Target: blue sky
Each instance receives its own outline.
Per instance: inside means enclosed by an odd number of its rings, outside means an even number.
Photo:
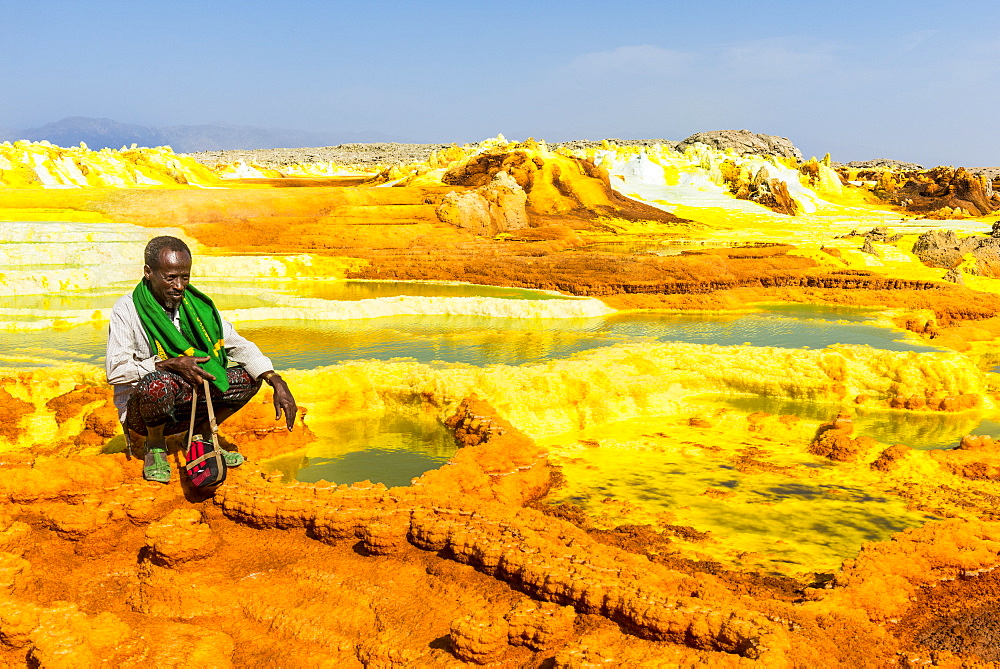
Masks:
[[[836,161],[889,157],[926,164],[1000,165],[1000,0],[879,2],[833,1],[570,2],[509,0],[505,2],[341,2],[228,0],[108,1],[0,0],[3,36],[0,40],[0,128],[22,129],[73,116],[92,116],[151,126],[223,123],[320,131],[377,132],[419,142],[473,142],[501,133],[512,139],[683,138],[697,131],[739,128],[789,137],[807,155],[831,152]]]

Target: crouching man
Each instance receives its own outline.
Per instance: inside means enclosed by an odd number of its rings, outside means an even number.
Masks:
[[[257,346],[238,334],[230,323],[222,319],[211,299],[189,284],[192,261],[191,251],[181,239],[163,235],[148,242],[144,255],[144,277],[131,293],[118,298],[111,315],[106,357],[107,381],[114,385],[114,401],[128,439],[130,432],[145,437],[144,479],[164,483],[169,482],[171,473],[166,456],[165,436],[188,431],[192,394],[203,388],[203,379],[207,379],[218,424],[243,407],[258,391],[263,380],[272,386],[277,421],[283,414],[289,431],[293,428],[297,407],[289,388]],[[196,433],[210,434],[206,401],[201,395],[195,409]],[[222,451],[227,467],[239,466],[244,460],[240,453]]]

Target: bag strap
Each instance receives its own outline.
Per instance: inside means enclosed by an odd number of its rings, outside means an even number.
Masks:
[[[203,379],[204,389],[211,430],[213,438],[213,443],[216,443],[215,437],[218,432],[218,428],[212,402],[211,397],[209,381],[207,379]]]
[[[196,406],[196,395],[195,388],[192,387],[192,394],[189,429],[186,443],[190,443],[193,437],[193,431],[195,422]]]
[[[203,379],[205,397],[206,401],[213,441],[215,444],[215,437],[218,432],[218,428],[211,398],[209,381],[207,379]],[[189,443],[193,437],[193,432],[195,421],[197,395],[192,388],[192,396],[189,428],[187,440]]]
[[[211,458],[216,460],[218,470],[224,472],[226,469],[223,457],[217,441],[218,428],[211,398],[209,381],[203,378],[203,386],[209,418],[211,433],[211,438],[212,450],[204,454],[191,462],[186,463],[186,467],[189,471],[194,467],[204,461]],[[196,393],[192,391],[191,415],[188,434],[188,443],[190,444],[193,434],[195,420],[196,404]]]

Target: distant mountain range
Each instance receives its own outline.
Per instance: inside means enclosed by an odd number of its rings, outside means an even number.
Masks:
[[[317,132],[220,124],[184,126],[152,127],[121,123],[107,118],[69,117],[40,127],[12,132],[0,132],[0,141],[9,140],[47,141],[58,146],[74,146],[84,142],[92,151],[107,147],[117,149],[134,144],[147,147],[170,146],[178,153],[220,150],[290,148],[330,146],[347,143],[406,142],[404,138],[372,132]]]

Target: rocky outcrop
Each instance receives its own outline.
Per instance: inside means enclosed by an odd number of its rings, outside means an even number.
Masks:
[[[730,191],[739,199],[756,202],[777,212],[789,215],[795,215],[800,211],[799,203],[791,197],[786,183],[779,179],[771,177],[770,171],[766,165],[760,167],[756,172],[752,173],[745,168],[738,166],[731,161],[725,161],[722,166],[723,179]]]
[[[508,650],[508,646],[525,646],[534,651],[546,650],[567,640],[572,636],[576,613],[572,607],[543,602],[525,602],[520,604],[502,618],[498,619],[478,613],[470,614],[453,622],[449,636],[453,653],[460,659],[478,664],[485,664],[498,659]]]
[[[874,182],[873,193],[880,198],[914,213],[933,219],[945,219],[984,216],[1000,209],[1000,193],[995,192],[992,180],[984,174],[974,174],[964,168],[938,167],[928,170],[911,169],[903,167],[893,169],[879,168],[849,168],[843,167],[838,170],[844,179]]]
[[[936,451],[931,454],[932,459],[938,461],[944,469],[965,479],[974,480],[996,481],[1000,480],[1000,463],[997,458],[1000,448],[990,435],[965,435],[958,446],[953,449]]]
[[[961,275],[960,269],[975,275],[987,277],[1000,277],[1000,238],[992,236],[971,235],[959,238],[953,230],[931,230],[919,236],[912,250],[926,266],[949,269],[949,280],[956,282]],[[965,263],[967,258],[971,260],[971,266]]]
[[[895,444],[883,450],[875,460],[870,464],[870,468],[875,471],[886,472],[892,471],[897,467],[901,460],[907,456],[913,449],[903,444]]]
[[[821,425],[814,440],[808,450],[812,454],[827,458],[834,461],[845,462],[852,462],[877,443],[874,439],[865,436],[851,437],[854,426],[850,415],[842,413],[835,420]]]
[[[678,146],[678,150],[683,150],[686,146],[701,143],[717,149],[724,150],[731,149],[741,155],[749,154],[766,155],[782,158],[790,158],[798,161],[802,160],[801,151],[787,138],[763,134],[756,134],[748,130],[721,130],[695,133],[681,141]]]
[[[696,579],[663,569],[609,547],[601,547],[566,522],[546,517],[537,511],[487,503],[473,507],[458,499],[425,497],[421,488],[387,490],[383,487],[340,489],[283,488],[260,480],[244,479],[243,484],[227,485],[216,498],[226,515],[257,527],[305,528],[310,535],[331,544],[364,536],[372,525],[396,529],[376,534],[394,535],[395,551],[373,551],[377,555],[390,555],[414,546],[469,566],[507,583],[537,599],[614,619],[643,637],[782,663],[786,632],[758,613],[736,609],[725,599],[712,603],[689,595],[698,588]],[[542,647],[568,634],[572,617],[561,609],[542,606],[539,611],[514,611],[502,621],[484,621],[473,617],[456,621],[452,626],[453,646],[458,656],[473,662],[489,662],[501,653],[506,644]]]
[[[551,151],[543,144],[529,140],[523,143],[498,142],[493,146],[450,163],[440,178],[445,185],[478,188],[490,184],[500,172],[506,173],[526,194],[526,210],[532,226],[539,227],[555,223],[585,227],[589,221],[603,215],[633,220],[648,220],[678,223],[684,221],[660,209],[621,195],[611,187],[608,172],[590,160]],[[510,191],[512,186],[504,179],[498,187]]]
[[[519,230],[528,227],[529,223],[526,207],[527,195],[524,190],[508,173],[501,171],[495,174],[490,182],[473,190],[452,192],[445,195],[436,211],[437,216],[442,222],[449,223],[468,230],[474,234],[481,236],[492,236],[499,233]]]
[[[864,161],[852,161],[843,165],[843,167],[859,169],[871,169],[888,168],[896,170],[919,170],[924,169],[922,165],[891,159],[880,158]]]
[[[919,257],[922,262],[929,266],[949,269],[960,263],[964,254],[969,253],[979,245],[979,238],[967,237],[960,240],[954,230],[932,230],[920,235],[912,248],[912,252]]]
[[[507,520],[478,514],[465,518],[461,512],[435,510],[414,515],[411,536],[417,546],[451,555],[458,561],[471,564],[500,579],[513,583],[536,598],[561,604],[572,604],[578,611],[603,615],[620,622],[642,637],[724,652],[783,665],[786,661],[782,649],[787,643],[786,631],[757,613],[735,611],[731,606],[676,594],[678,590],[684,590],[686,578],[679,574],[643,567],[631,561],[606,560],[602,549],[579,538],[553,542],[552,530],[546,530],[541,518],[512,534]],[[491,635],[500,636],[502,628]]]
[[[25,432],[26,428],[21,425],[23,418],[35,412],[35,407],[31,403],[12,396],[8,391],[0,387],[0,439],[5,439],[9,441],[14,441]]]

